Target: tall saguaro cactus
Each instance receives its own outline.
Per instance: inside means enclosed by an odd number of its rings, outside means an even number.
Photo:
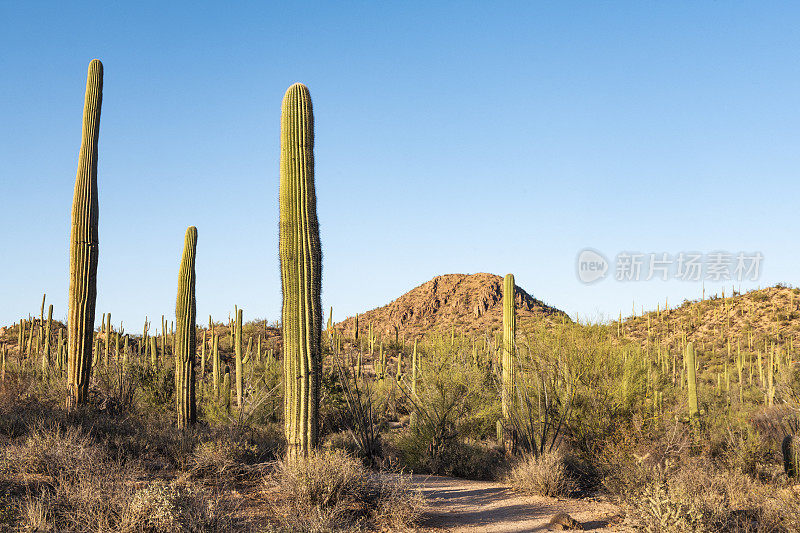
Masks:
[[[689,415],[690,419],[695,419],[699,414],[699,407],[697,395],[696,366],[696,360],[695,351],[691,342],[686,344],[685,353],[685,362],[687,374],[688,406]]]
[[[102,98],[103,66],[99,60],[95,59],[90,62],[88,70],[83,119],[82,139],[72,208],[70,250],[70,274],[68,310],[68,387],[67,408],[72,409],[79,405],[85,404],[87,400],[92,360],[93,334],[95,315],[98,250],[98,217],[99,213],[97,183],[98,140]]]
[[[502,410],[503,418],[507,420],[510,416],[510,411],[514,395],[514,381],[515,377],[514,366],[514,356],[516,325],[515,304],[515,282],[513,274],[507,274],[504,279],[503,302],[503,333],[502,366]]]
[[[235,361],[235,369],[236,375],[235,377],[237,402],[237,406],[240,410],[243,405],[243,365],[242,342],[243,309],[238,309],[236,314],[234,335]]]
[[[194,360],[196,349],[196,313],[195,290],[195,264],[197,237],[197,230],[193,225],[186,230],[184,248],[178,278],[178,288],[176,306],[176,319],[177,325],[175,347],[177,420],[177,424],[180,429],[188,428],[196,422]]]
[[[288,445],[287,456],[292,459],[306,456],[317,443],[319,389],[322,360],[320,345],[322,318],[320,293],[321,289],[322,260],[314,183],[314,126],[312,104],[309,91],[305,85],[298,83],[287,89],[282,103],[281,124],[280,188],[279,196],[280,210],[279,252],[282,284],[282,327],[284,359],[285,399],[285,432]]]

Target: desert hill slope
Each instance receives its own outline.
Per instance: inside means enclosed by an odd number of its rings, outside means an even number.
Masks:
[[[688,341],[718,348],[726,345],[729,339],[735,343],[737,339],[745,345],[762,341],[787,343],[793,340],[800,340],[800,289],[777,285],[772,287],[754,290],[741,294],[716,295],[699,300],[685,301],[678,307],[650,311],[640,316],[623,318],[621,328],[618,321],[613,322],[612,327],[617,328],[622,337],[644,344],[648,339],[667,344],[677,343],[685,336]]]
[[[359,335],[366,333],[372,321],[374,333],[394,334],[396,330],[406,335],[413,336],[436,330],[449,331],[454,328],[456,332],[467,335],[501,327],[502,321],[503,277],[487,273],[472,274],[450,274],[438,276],[404,294],[385,306],[360,314],[358,323]],[[518,321],[523,322],[534,320],[559,321],[570,320],[565,313],[534,298],[519,286],[515,286],[515,299]],[[338,330],[348,336],[354,336],[355,317],[350,317],[335,325]]]

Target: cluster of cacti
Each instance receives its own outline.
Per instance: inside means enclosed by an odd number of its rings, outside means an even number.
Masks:
[[[280,192],[279,196],[280,212],[279,252],[282,284],[282,326],[284,361],[285,398],[284,407],[287,456],[293,458],[304,456],[317,444],[320,373],[322,365],[320,340],[322,315],[321,308],[321,284],[322,260],[314,183],[314,123],[311,99],[307,87],[298,83],[288,89],[283,99],[281,118]]]
[[[639,317],[647,336],[641,346],[632,347],[622,339],[631,329],[620,316],[604,333],[617,344],[616,385],[614,396],[622,409],[632,409],[634,397],[650,424],[666,420],[671,398],[681,411],[686,398],[689,422],[697,423],[702,413],[752,402],[770,406],[783,401],[781,388],[793,366],[793,336],[783,337],[777,318],[756,349],[750,331],[745,339],[730,335],[732,308],[725,300],[715,311],[721,319],[717,338],[709,343],[689,341],[695,318],[689,315],[686,325],[673,323],[668,305]],[[308,88],[298,83],[287,90],[282,104],[280,180],[280,246],[285,434],[290,458],[304,457],[318,442],[319,389],[322,371],[321,252],[314,185],[313,114]],[[50,304],[45,320],[45,297],[38,317],[20,320],[16,334],[19,360],[44,376],[61,375],[66,362],[70,409],[85,402],[93,366],[128,365],[128,336],[112,327],[111,313],[103,314],[100,335],[94,333],[97,256],[97,140],[102,92],[102,65],[96,60],[90,64],[85,101],[83,135],[72,212],[68,336],[66,344]],[[152,333],[146,316],[141,338],[134,337],[133,363],[163,370],[167,354],[174,354],[177,423],[180,428],[189,428],[196,420],[195,379],[199,379],[200,398],[211,398],[229,414],[234,391],[240,413],[254,404],[254,382],[268,383],[278,362],[275,349],[262,347],[262,336],[244,330],[243,311],[236,306],[233,317],[217,323],[222,331],[216,332],[210,316],[199,350],[199,378],[195,376],[196,336],[195,279],[196,227],[187,229],[180,268],[174,325],[161,316],[161,327]],[[518,345],[514,275],[508,274],[503,281],[503,331],[489,330],[481,339],[467,337],[450,325],[428,336],[435,341],[419,347],[416,336],[409,356],[404,331],[393,322],[394,345],[387,324],[369,322],[365,336],[359,333],[359,315],[355,316],[349,355],[356,380],[375,379],[383,391],[406,390],[412,427],[418,422],[416,403],[425,391],[432,360],[451,356],[459,364],[500,379],[500,413],[497,429],[498,441],[516,440],[511,419],[519,408],[522,383],[531,368],[544,373],[535,358],[541,356],[522,344],[523,321]],[[531,386],[538,392],[545,391],[567,404],[575,389],[568,368],[551,383]],[[797,437],[787,437],[783,444],[784,466],[789,477],[799,474]],[[331,306],[325,330],[332,354],[339,357],[348,346],[334,322]],[[708,393],[701,412],[698,387],[713,391],[715,376],[718,400]],[[6,381],[6,345],[0,346],[0,379]],[[551,349],[554,354],[564,349],[560,337]],[[53,344],[54,326],[59,340]],[[385,379],[396,368],[394,379]]]

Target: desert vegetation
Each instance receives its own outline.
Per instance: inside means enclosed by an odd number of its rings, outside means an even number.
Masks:
[[[7,530],[68,531],[285,531],[409,530],[419,526],[426,502],[413,486],[411,473],[503,480],[520,493],[575,498],[604,493],[618,502],[627,527],[653,532],[706,531],[794,532],[800,529],[800,418],[800,366],[794,341],[800,329],[799,291],[786,286],[705,298],[607,323],[583,323],[533,299],[515,284],[513,275],[441,276],[381,309],[334,323],[331,309],[324,329],[321,302],[321,247],[315,203],[313,155],[313,115],[309,90],[299,83],[286,90],[281,119],[280,241],[283,311],[279,321],[245,320],[245,310],[234,306],[230,317],[197,323],[194,264],[202,258],[197,227],[188,227],[178,270],[175,321],[163,316],[157,328],[144,316],[141,332],[127,331],[106,312],[95,329],[96,274],[98,255],[97,141],[102,93],[102,64],[95,59],[89,67],[82,145],[73,201],[68,322],[57,322],[44,296],[39,313],[0,330],[0,525]],[[454,286],[472,283],[478,288],[459,292]]]

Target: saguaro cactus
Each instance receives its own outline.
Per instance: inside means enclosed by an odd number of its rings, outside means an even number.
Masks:
[[[792,435],[787,435],[782,442],[782,452],[785,472],[788,478],[794,478],[800,476],[800,437]]]
[[[513,399],[514,393],[514,355],[516,324],[515,305],[515,283],[513,274],[507,274],[504,279],[503,302],[503,336],[502,367],[502,414],[504,419],[508,420]]]
[[[243,403],[243,366],[242,343],[242,333],[243,311],[242,309],[238,309],[236,316],[235,329],[235,370],[236,374],[235,379],[235,384],[237,400],[237,407],[241,410]]]
[[[70,274],[68,310],[68,387],[67,408],[72,409],[79,405],[85,404],[87,400],[92,360],[93,334],[95,315],[97,266],[98,260],[98,218],[99,212],[97,186],[97,168],[99,125],[102,99],[103,67],[99,60],[95,59],[89,63],[84,107],[82,137],[72,210],[70,250]]]
[[[322,260],[314,183],[314,124],[311,97],[306,85],[296,83],[286,91],[282,104],[281,128],[280,187],[280,225],[279,250],[282,284],[282,327],[284,358],[285,398],[285,432],[288,446],[287,453],[288,458],[304,457],[317,443],[320,374],[322,365],[320,344],[322,320],[320,292],[321,288]]]
[[[48,316],[45,329],[42,363],[42,369],[43,373],[48,372],[51,361],[51,333],[52,325],[53,305],[50,303],[48,310]]]
[[[181,430],[194,424],[196,420],[195,399],[195,383],[194,360],[196,348],[196,313],[195,290],[195,264],[197,237],[197,230],[193,225],[186,230],[184,248],[178,278],[178,288],[176,306],[176,318],[177,326],[175,346],[176,346],[175,357],[176,370],[175,375],[176,385],[177,425]]]
[[[688,404],[689,415],[690,419],[696,418],[699,414],[699,406],[697,396],[696,363],[695,351],[691,342],[686,344],[685,353],[685,363],[687,374]]]

